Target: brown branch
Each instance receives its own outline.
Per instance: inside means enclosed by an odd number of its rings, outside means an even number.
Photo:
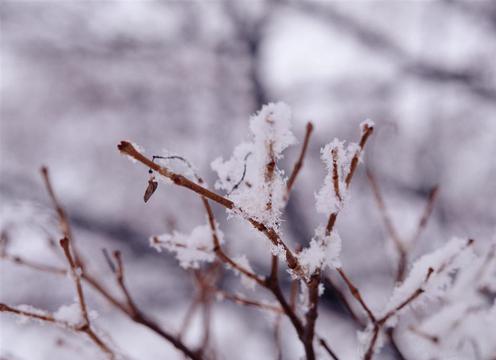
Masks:
[[[26,259],[16,255],[5,254],[4,256],[0,257],[2,259],[13,263],[22,266],[35,270],[43,272],[51,273],[55,274],[64,275],[68,273],[65,269],[56,267],[51,265],[43,264]]]
[[[374,128],[373,126],[369,126],[365,123],[364,126],[362,130],[362,135],[359,144],[359,150],[357,151],[352,159],[350,166],[350,169],[347,176],[345,180],[346,187],[348,188],[350,185],[354,174],[358,165],[358,163],[360,156],[369,137],[373,132]]]
[[[352,318],[355,322],[357,324],[360,326],[364,326],[364,324],[356,314],[349,302],[341,290],[338,286],[334,284],[333,280],[328,276],[324,277],[328,285],[337,296],[338,298],[344,306],[349,313]]]
[[[287,191],[286,200],[287,200],[292,189],[296,179],[302,168],[304,164],[304,160],[307,150],[312,131],[313,131],[313,124],[309,121],[306,126],[306,131],[303,144],[297,161],[294,166],[291,174],[287,183]]]
[[[436,345],[440,342],[440,338],[437,336],[429,334],[413,326],[410,326],[409,329],[410,331],[419,336],[431,342]]]
[[[395,278],[397,282],[403,280],[406,268],[407,262],[407,250],[405,244],[398,234],[395,227],[392,222],[387,211],[384,200],[377,182],[375,177],[372,171],[368,167],[366,170],[366,174],[372,189],[376,203],[382,218],[385,227],[396,248],[399,257],[398,262],[397,272]]]
[[[122,141],[118,146],[120,152],[142,163],[151,169],[157,172],[163,176],[173,181],[176,185],[190,189],[198,194],[207,198],[229,209],[234,209],[234,203],[228,199],[201,186],[182,175],[175,173],[166,168],[159,165],[143,155],[129,142],[125,141]]]
[[[39,320],[45,322],[61,325],[68,329],[86,334],[97,347],[110,359],[115,359],[115,355],[111,349],[94,331],[90,323],[85,299],[81,284],[79,271],[71,254],[69,248],[69,241],[67,238],[63,238],[60,243],[69,264],[72,277],[76,287],[77,296],[83,322],[77,325],[73,325],[65,321],[56,319],[52,314],[39,314],[32,312],[14,308],[4,304],[0,304],[0,312],[9,312],[19,316],[23,316]],[[25,262],[21,264],[28,266]]]
[[[53,315],[49,314],[39,314],[32,312],[19,309],[10,306],[3,303],[0,303],[0,312],[3,312],[12,313],[16,315],[23,316],[34,319],[52,323],[59,323],[59,321],[54,318]]]
[[[129,304],[134,304],[130,296],[126,300],[128,303],[126,306],[118,300],[106,289],[98,279],[88,273],[84,268],[84,263],[82,262],[78,252],[73,243],[71,236],[72,234],[69,221],[65,211],[58,201],[50,181],[47,168],[43,167],[41,171],[47,190],[58,215],[61,228],[64,234],[66,233],[70,235],[67,239],[71,241],[67,245],[73,249],[69,249],[68,254],[72,256],[70,250],[72,250],[74,257],[73,264],[82,270],[80,277],[99,293],[103,297],[118,309],[133,320],[133,321],[146,327],[170,343],[189,357],[194,360],[200,360],[204,358],[200,355],[196,354],[180,341],[179,341],[171,334],[164,330],[154,321],[148,318],[135,307],[130,307]],[[158,166],[150,160],[146,159],[152,163],[154,168]],[[134,149],[130,143],[129,145]]]
[[[266,185],[269,190],[269,194],[268,199],[266,205],[266,211],[272,211],[273,182],[276,166],[276,161],[274,152],[273,147],[273,142],[268,143],[268,153],[269,161],[266,165],[265,173],[264,176]]]
[[[296,306],[297,295],[298,295],[299,284],[297,280],[293,280],[291,281],[290,292],[290,306],[293,312]]]
[[[161,245],[169,245],[173,247],[180,248],[186,248],[206,253],[211,253],[211,250],[207,247],[205,246],[191,247],[185,244],[169,240],[167,241],[160,240],[158,236],[153,236],[151,239],[151,244],[152,246]]]
[[[179,332],[178,338],[181,339],[183,338],[196,310],[200,303],[200,301],[199,297],[195,297],[188,307],[184,318],[181,326]]]
[[[326,341],[322,338],[319,338],[319,342],[320,344],[326,351],[334,360],[339,360],[339,358],[337,356],[329,346]]]
[[[358,165],[359,160],[368,139],[373,132],[374,128],[373,126],[369,126],[365,124],[362,129],[361,138],[359,142],[359,148],[356,152],[352,159],[348,173],[346,177],[345,182],[346,189],[348,189],[351,183],[354,174]],[[332,233],[339,211],[339,210],[330,214],[328,220],[326,227],[326,236],[328,236]],[[338,174],[337,163],[337,153],[334,157],[333,153],[333,179],[336,195],[339,191],[339,177],[335,178],[335,174]]]
[[[229,257],[223,250],[217,235],[216,222],[214,216],[213,211],[208,201],[205,197],[202,197],[202,202],[207,213],[207,217],[208,221],[211,231],[213,243],[213,249],[215,253],[219,260],[223,262],[232,268],[238,271],[249,278],[255,281],[258,285],[264,286],[265,281],[266,280],[254,273],[246,269]]]
[[[72,239],[72,235],[69,220],[65,211],[58,200],[52,186],[49,175],[49,169],[44,165],[41,169],[41,172],[43,180],[51,201],[57,214],[59,219],[59,223],[62,233],[65,238]]]
[[[118,146],[120,152],[142,163],[151,169],[157,172],[163,176],[171,180],[178,186],[184,187],[189,189],[201,196],[213,201],[223,206],[228,209],[241,211],[241,209],[237,209],[232,201],[188,179],[182,175],[175,173],[168,169],[157,164],[143,155],[129,142],[122,140]],[[247,218],[248,222],[255,228],[261,232],[276,246],[282,246],[285,250],[288,267],[298,272],[301,267],[300,267],[297,259],[290,249],[281,239],[275,230],[266,226],[253,218]]]
[[[255,300],[245,298],[238,295],[226,292],[227,291],[218,290],[217,293],[223,298],[221,299],[226,299],[240,305],[255,307],[273,312],[280,314],[283,313],[283,309],[281,307],[265,303]]]
[[[281,290],[279,283],[268,278],[266,281],[265,287],[269,289],[273,294],[277,300],[280,304],[285,314],[288,318],[292,324],[297,334],[301,341],[304,341],[304,332],[303,334],[304,329],[303,325],[300,319],[292,308],[286,300]]]
[[[376,319],[374,315],[366,303],[363,299],[360,292],[357,287],[356,287],[345,273],[343,269],[338,267],[336,269],[339,274],[346,284],[349,290],[352,295],[359,303],[363,309],[367,314],[371,322],[375,323]]]
[[[439,187],[436,185],[431,190],[428,196],[426,205],[418,224],[416,233],[415,233],[410,242],[410,244],[415,243],[419,238],[421,234],[425,228],[432,213],[439,191]]]
[[[387,321],[390,318],[425,292],[422,285],[418,288],[407,298],[393,309],[388,312],[379,319],[373,322],[374,326],[372,339],[366,352],[363,360],[368,360],[372,359],[374,352],[375,345],[377,341],[380,332]],[[427,272],[426,276],[423,282],[425,284],[429,280],[431,276],[434,272],[434,268],[429,268]]]
[[[131,316],[136,316],[139,312],[125,284],[124,279],[124,268],[122,260],[122,256],[120,251],[113,251],[113,256],[117,265],[115,270],[115,275],[117,283],[123,294],[128,307],[131,311]]]
[[[332,180],[333,182],[334,192],[340,203],[341,201],[342,203],[342,198],[340,193],[339,178],[339,170],[338,166],[339,156],[338,152],[336,148],[332,149]]]
[[[281,316],[277,316],[275,320],[274,329],[274,339],[276,351],[276,360],[283,360],[283,351],[281,343]]]
[[[115,359],[115,355],[111,349],[101,339],[88,324],[78,325],[73,325],[67,322],[56,319],[53,315],[49,314],[38,314],[34,312],[19,309],[0,303],[0,312],[7,312],[12,313],[18,316],[22,316],[42,321],[42,322],[54,324],[61,326],[75,332],[83,333],[90,338],[91,341],[110,359]]]
[[[406,360],[406,359],[398,345],[395,338],[395,329],[397,328],[388,328],[386,332],[391,346],[395,353],[398,360]]]
[[[307,360],[311,360],[315,359],[315,354],[314,350],[313,343],[315,332],[315,327],[318,314],[319,291],[319,287],[321,275],[318,269],[311,277],[307,284],[308,288],[308,292],[309,308],[305,316],[306,318],[306,325],[304,331],[304,337],[303,346],[304,344]]]
[[[69,265],[70,271],[76,288],[77,296],[82,316],[83,316],[84,326],[89,326],[90,321],[89,320],[87,308],[85,299],[81,283],[81,274],[80,274],[83,270],[77,266],[70,251],[70,244],[69,239],[66,237],[60,240],[60,245],[63,250]]]
[[[277,282],[278,280],[278,263],[279,265],[278,257],[275,255],[271,255],[271,268],[270,277],[271,281],[273,281]]]
[[[201,355],[187,347],[184,343],[173,335],[164,330],[156,323],[139,310],[135,304],[124,282],[124,268],[120,252],[116,251],[113,255],[117,263],[116,278],[118,284],[125,297],[128,308],[126,312],[132,320],[147,327],[164,338],[179,350],[183,352],[187,356],[193,360],[200,360],[204,358]]]
[[[278,264],[278,260],[277,256],[272,256],[271,275],[264,279],[248,271],[229,258],[223,251],[217,236],[215,219],[211,208],[206,197],[201,197],[208,216],[208,221],[211,228],[215,251],[220,260],[232,266],[237,270],[241,272],[255,281],[261,286],[272,292],[272,293],[280,304],[283,312],[289,319],[296,331],[300,339],[303,341],[304,337],[303,331],[304,331],[303,325],[301,321],[294,311],[294,306],[289,305],[284,296],[280,288],[277,274]]]

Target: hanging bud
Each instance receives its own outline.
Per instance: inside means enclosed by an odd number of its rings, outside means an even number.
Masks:
[[[152,175],[148,181],[148,185],[145,192],[144,197],[144,202],[146,203],[150,198],[156,190],[158,186],[158,182],[156,181]]]

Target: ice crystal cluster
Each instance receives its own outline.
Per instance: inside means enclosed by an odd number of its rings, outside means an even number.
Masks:
[[[213,170],[217,172],[219,179],[215,185],[216,189],[224,190],[229,193],[229,197],[244,214],[271,227],[276,227],[280,224],[282,210],[285,206],[286,182],[284,171],[278,168],[276,162],[282,158],[284,150],[297,142],[291,130],[291,110],[285,103],[272,103],[265,106],[257,113],[250,118],[251,138],[249,142],[242,143],[235,148],[232,157],[225,161],[221,158],[214,160],[211,165]]]

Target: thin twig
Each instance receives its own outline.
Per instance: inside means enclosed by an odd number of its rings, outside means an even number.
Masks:
[[[333,281],[328,275],[324,278],[328,285],[337,296],[338,298],[344,306],[349,313],[352,318],[359,326],[363,326],[365,325],[356,314],[349,302],[341,290]]]
[[[366,303],[363,299],[360,292],[356,286],[354,285],[350,279],[345,273],[342,268],[336,268],[337,271],[346,284],[350,292],[355,299],[356,299],[363,309],[367,314],[371,322],[375,323],[376,319],[374,315]]]
[[[189,357],[193,360],[200,360],[204,358],[201,355],[187,347],[183,342],[173,335],[163,329],[156,323],[139,310],[132,298],[125,284],[124,277],[124,269],[121,255],[119,251],[115,251],[113,254],[117,264],[116,279],[119,286],[126,299],[128,314],[134,321],[147,327],[163,337],[179,350]]]
[[[1,258],[7,261],[39,271],[44,272],[56,274],[63,275],[67,274],[67,270],[54,266],[40,263],[32,261],[16,255],[5,254]]]
[[[395,246],[399,256],[396,276],[395,278],[397,282],[403,280],[406,268],[407,262],[407,251],[406,246],[404,242],[400,237],[388,214],[381,192],[375,177],[372,171],[368,167],[366,170],[366,174],[370,184],[373,191],[374,196],[386,230],[389,235]]]
[[[286,201],[292,189],[296,179],[302,168],[304,163],[304,159],[306,154],[309,142],[313,129],[313,124],[309,121],[306,126],[306,131],[302,147],[297,161],[294,166],[291,174],[287,183],[287,190]]]
[[[161,175],[173,181],[178,186],[187,188],[201,196],[213,201],[223,206],[228,209],[232,210],[243,211],[240,209],[236,209],[234,203],[230,200],[192,181],[180,174],[175,173],[167,168],[160,166],[142,154],[129,142],[122,140],[118,146],[120,152],[142,163],[149,168],[155,171]],[[301,268],[297,259],[291,250],[281,239],[275,230],[266,226],[253,218],[247,218],[248,222],[256,229],[263,233],[275,246],[281,246],[285,249],[287,263],[289,268],[297,271]]]
[[[227,193],[230,194],[234,191],[239,188],[239,187],[243,182],[245,178],[247,171],[247,160],[252,154],[252,152],[250,152],[246,154],[243,160],[244,164],[243,171],[241,178],[238,181],[232,188],[232,189]]]
[[[326,341],[322,338],[319,338],[319,342],[320,344],[326,351],[334,360],[339,360],[339,358],[337,356],[329,346]]]
[[[74,257],[73,262],[81,271],[80,277],[98,292],[102,296],[114,306],[137,323],[146,327],[170,343],[189,357],[194,360],[203,360],[202,356],[197,354],[191,350],[183,343],[175,338],[176,337],[164,330],[154,321],[143,314],[135,307],[134,309],[122,303],[115,296],[110,293],[100,281],[85,270],[85,265],[80,256],[78,250],[74,245],[72,238],[68,237],[70,246],[69,254],[73,253]],[[47,190],[59,217],[59,222],[63,233],[72,235],[69,221],[65,211],[58,201],[50,181],[47,168],[43,167],[41,171]]]
[[[237,304],[247,306],[255,307],[260,309],[269,311],[274,312],[278,314],[282,314],[284,310],[280,307],[268,303],[264,303],[257,300],[249,299],[236,294],[233,294],[222,290],[218,290],[216,292],[221,299],[229,300]]]
[[[212,209],[208,201],[205,197],[202,197],[202,202],[206,211],[207,215],[208,222],[211,230],[213,245],[213,250],[218,258],[227,265],[238,271],[249,278],[255,281],[258,285],[264,286],[265,280],[261,277],[245,268],[239,264],[226,254],[222,248],[217,234],[216,223]]]
[[[66,237],[60,240],[60,245],[62,248],[68,262],[72,277],[76,287],[77,296],[80,307],[81,313],[84,321],[84,325],[89,326],[89,318],[85,299],[81,283],[81,273],[83,270],[77,266],[70,251],[70,244],[69,239]]]
[[[59,219],[59,223],[62,233],[65,238],[72,239],[72,234],[69,222],[69,220],[65,211],[58,200],[52,186],[49,175],[49,169],[44,165],[41,169],[41,172],[44,183],[50,198],[58,215]]]
[[[416,232],[410,241],[410,244],[414,244],[419,238],[421,234],[425,228],[432,213],[439,191],[439,187],[437,185],[433,187],[429,193],[424,211],[419,221]]]

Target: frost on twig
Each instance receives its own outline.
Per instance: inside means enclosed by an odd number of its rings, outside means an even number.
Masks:
[[[301,265],[304,270],[306,278],[308,278],[319,269],[323,270],[327,267],[332,268],[339,267],[340,265],[341,239],[337,231],[333,231],[330,235],[327,235],[324,226],[319,226],[316,230],[314,235],[308,247],[304,249],[297,255]]]
[[[345,147],[344,142],[335,138],[331,143],[327,144],[321,151],[321,158],[327,169],[327,174],[324,180],[324,184],[320,190],[316,195],[316,207],[318,212],[327,216],[332,213],[340,211],[346,200],[348,192],[345,180],[349,172],[352,159],[359,150],[358,144],[352,142]]]
[[[391,297],[383,309],[368,325],[365,331],[359,334],[359,340],[364,346],[364,359],[371,359],[373,355],[379,351],[383,344],[383,327],[395,327],[399,317],[408,307],[431,300],[438,299],[444,296],[453,283],[455,274],[466,266],[471,256],[473,240],[467,240],[455,238],[436,251],[423,256],[415,262],[407,278],[395,288]]]
[[[210,226],[207,224],[195,227],[190,234],[185,234],[175,231],[171,234],[166,234],[150,238],[150,245],[160,252],[164,249],[175,254],[177,259],[182,267],[186,269],[191,268],[198,268],[203,261],[209,263],[215,260],[214,244],[211,239],[212,238]],[[223,243],[223,233],[217,228],[216,232],[220,243]]]
[[[225,161],[221,158],[214,160],[211,166],[217,173],[220,179],[216,182],[215,187],[226,191],[230,200],[248,216],[270,227],[276,227],[280,224],[281,212],[285,204],[286,186],[287,181],[282,170],[277,167],[277,161],[283,157],[283,151],[289,146],[297,142],[291,130],[291,111],[287,105],[279,102],[266,105],[250,119],[250,128],[252,135],[251,142],[245,142],[236,147],[231,158]]]

